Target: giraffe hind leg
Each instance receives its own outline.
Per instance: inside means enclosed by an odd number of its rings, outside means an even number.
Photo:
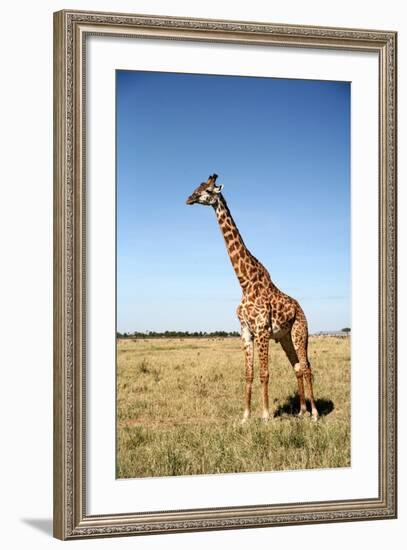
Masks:
[[[308,359],[308,332],[307,323],[304,314],[303,313],[297,317],[294,322],[291,331],[291,336],[293,345],[299,362],[295,365],[294,369],[296,372],[297,378],[302,375],[302,380],[307,383],[311,405],[312,415],[313,419],[317,421],[318,413],[316,406],[313,393],[312,374],[310,365]]]
[[[280,340],[280,343],[290,362],[293,368],[296,375],[298,386],[298,391],[300,402],[300,407],[299,416],[300,416],[307,412],[306,405],[304,387],[304,381],[302,371],[296,367],[299,363],[298,357],[293,344],[291,334],[289,333]]]

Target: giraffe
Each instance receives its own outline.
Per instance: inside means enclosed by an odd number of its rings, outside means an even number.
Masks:
[[[308,360],[308,329],[306,317],[298,301],[279,290],[272,281],[268,271],[247,249],[222,194],[223,185],[216,185],[217,174],[213,174],[204,182],[199,185],[186,201],[187,205],[198,204],[210,206],[214,208],[219,226],[222,233],[231,262],[242,290],[242,300],[237,309],[237,314],[241,327],[241,335],[245,357],[245,405],[242,423],[246,422],[250,416],[251,408],[252,385],[254,376],[254,345],[257,345],[260,367],[260,378],[262,389],[262,401],[263,405],[262,420],[266,422],[270,419],[268,391],[269,373],[268,364],[269,340],[272,339],[280,343],[292,366],[297,379],[300,404],[299,416],[307,414],[304,386],[304,382],[307,383],[312,412],[312,420],[318,420],[318,414],[313,393],[311,366]]]

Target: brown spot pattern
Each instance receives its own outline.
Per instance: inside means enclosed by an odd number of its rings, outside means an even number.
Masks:
[[[308,330],[306,317],[298,302],[278,289],[273,283],[267,270],[247,249],[232,217],[224,197],[220,195],[215,210],[218,222],[223,235],[230,259],[242,289],[243,294],[237,313],[242,329],[242,338],[245,357],[245,376],[246,380],[245,399],[245,419],[250,412],[254,365],[253,356],[255,343],[258,351],[259,359],[259,374],[262,387],[263,407],[263,418],[268,418],[269,413],[268,392],[269,371],[268,366],[269,342],[270,338],[280,342],[293,368],[297,378],[301,413],[306,410],[305,403],[304,380],[307,384],[314,418],[318,416],[313,393],[311,368],[307,356],[308,340]]]

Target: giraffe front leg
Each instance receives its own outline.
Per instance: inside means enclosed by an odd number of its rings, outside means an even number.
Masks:
[[[249,329],[246,325],[242,325],[242,330],[241,334],[242,338],[245,355],[245,376],[246,380],[245,391],[245,407],[243,416],[242,423],[246,422],[250,416],[251,406],[252,385],[253,381],[253,359],[254,352],[253,337]]]
[[[262,419],[265,423],[270,419],[269,406],[269,397],[268,392],[269,372],[268,365],[269,343],[269,334],[267,330],[256,337],[256,343],[258,347],[259,358],[260,364],[260,378],[262,389],[262,398],[263,404]]]

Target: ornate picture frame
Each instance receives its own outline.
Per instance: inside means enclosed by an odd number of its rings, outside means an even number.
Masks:
[[[261,527],[314,523],[396,518],[397,512],[397,467],[396,416],[397,408],[396,285],[397,261],[396,252],[396,121],[396,71],[397,33],[389,31],[312,27],[263,23],[88,12],[64,10],[54,14],[54,536],[61,539]],[[379,175],[378,188],[378,301],[379,305],[378,340],[375,344],[378,349],[378,495],[374,498],[286,503],[223,507],[206,507],[182,510],[133,512],[92,515],[87,512],[87,446],[86,305],[87,301],[86,260],[86,214],[87,210],[86,179],[86,44],[89,36],[121,37],[169,40],[275,47],[306,48],[375,53],[378,60],[379,133],[378,138]]]

